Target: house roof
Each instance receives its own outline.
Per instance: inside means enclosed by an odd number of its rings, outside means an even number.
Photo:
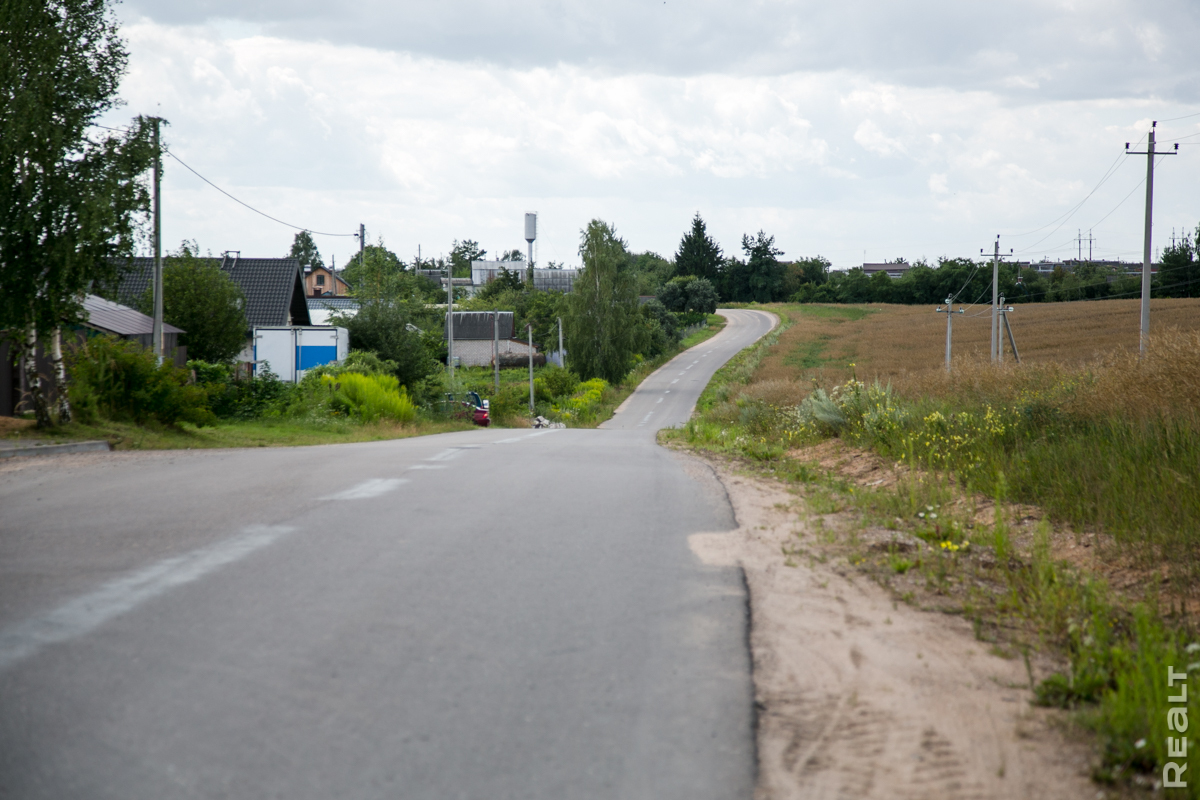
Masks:
[[[110,301],[94,295],[87,295],[83,304],[88,317],[87,326],[122,336],[149,334],[153,334],[153,318],[124,305]],[[163,328],[164,333],[184,333],[181,329],[164,323]]]
[[[298,260],[293,258],[242,258],[238,256],[202,259],[221,267],[241,289],[246,299],[246,316],[250,327],[288,325],[290,312],[292,325],[311,325],[306,302],[302,273]],[[153,257],[136,257],[131,260],[130,268],[124,273],[118,286],[117,296],[123,303],[137,302],[151,283],[153,271]]]
[[[453,312],[454,340],[493,340],[493,330],[492,312],[484,311],[475,311],[471,312]],[[501,311],[498,314],[498,338],[507,340],[513,337],[514,316],[513,312]],[[443,336],[448,339],[448,326]]]
[[[306,299],[307,306],[310,310],[319,309],[334,311],[353,310],[357,310],[360,306],[360,302],[357,298],[338,296],[323,296],[321,297],[310,297]]]

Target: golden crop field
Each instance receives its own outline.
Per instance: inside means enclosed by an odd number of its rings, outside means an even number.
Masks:
[[[756,371],[753,383],[783,382],[811,387],[813,377],[826,387],[849,378],[852,364],[859,379],[903,382],[934,371],[944,370],[946,318],[929,306],[867,305],[787,305],[781,307],[793,322]],[[1122,348],[1138,348],[1139,299],[1018,305],[1009,318],[1023,364],[1055,362],[1078,367]],[[989,359],[989,306],[977,306],[953,317],[953,355],[964,367]],[[1200,330],[1200,298],[1158,299],[1151,301],[1151,334],[1174,329],[1191,332]],[[1006,340],[1005,360],[1013,361]]]

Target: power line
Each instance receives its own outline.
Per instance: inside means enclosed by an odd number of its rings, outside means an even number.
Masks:
[[[234,196],[206,178],[180,159],[170,150],[163,151],[170,156],[203,181],[236,202],[254,212],[275,222],[290,228],[319,235],[338,237],[353,237],[359,235],[355,233],[333,233],[323,232],[285,222],[257,209]]]

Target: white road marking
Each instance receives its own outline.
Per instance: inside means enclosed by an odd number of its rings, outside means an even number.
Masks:
[[[58,644],[91,632],[105,623],[178,586],[188,583],[269,545],[296,529],[288,526],[250,526],[241,535],[183,555],[166,559],[138,572],[115,580],[90,593],[69,601],[51,612],[0,631],[0,671],[50,645]]]
[[[665,398],[660,397],[656,402],[656,403],[660,403],[664,401],[662,400]]]
[[[670,383],[673,384],[677,383],[679,379],[677,378]]]
[[[366,481],[341,492],[321,498],[325,500],[351,500],[368,499],[380,496],[393,490],[408,481],[400,478],[375,478]]]
[[[520,441],[524,437],[512,437],[496,441],[494,444],[499,444],[514,443]]]
[[[415,464],[408,467],[409,470],[439,470],[448,468],[444,465],[432,464]]]

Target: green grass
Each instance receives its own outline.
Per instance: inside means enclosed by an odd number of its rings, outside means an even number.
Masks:
[[[298,446],[384,440],[471,429],[472,423],[459,421],[435,422],[422,421],[406,426],[390,423],[359,424],[344,420],[333,420],[317,425],[308,421],[280,419],[224,422],[215,426],[198,428],[184,422],[176,427],[149,424],[141,426],[130,423],[104,422],[91,425],[72,423],[43,432],[28,429],[3,437],[7,439],[35,439],[47,441],[107,440],[116,450],[169,449],[190,449]]]

